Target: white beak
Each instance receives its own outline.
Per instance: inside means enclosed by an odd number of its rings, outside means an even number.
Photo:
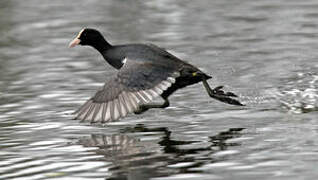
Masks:
[[[82,41],[80,39],[76,38],[70,42],[69,47],[70,48],[74,47],[80,43]]]

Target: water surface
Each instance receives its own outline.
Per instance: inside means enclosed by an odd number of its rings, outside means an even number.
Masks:
[[[137,179],[161,179],[165,180],[186,179],[289,179],[315,179],[318,175],[318,121],[317,117],[318,101],[318,33],[318,4],[315,0],[304,1],[279,0],[195,1],[186,0],[173,2],[169,1],[93,0],[89,1],[79,0],[62,1],[36,0],[23,1],[13,0],[2,0],[0,6],[0,179]],[[210,82],[211,86],[225,85],[226,90],[233,91],[240,95],[240,99],[247,107],[236,107],[217,102],[209,98],[201,84],[195,85],[179,91],[170,97],[171,107],[164,110],[151,110],[141,115],[131,115],[119,122],[104,125],[92,125],[72,120],[72,113],[104,83],[106,76],[116,73],[93,48],[83,47],[67,49],[68,42],[84,27],[99,28],[109,41],[114,44],[150,42],[165,48],[179,57],[197,66],[214,77]]]

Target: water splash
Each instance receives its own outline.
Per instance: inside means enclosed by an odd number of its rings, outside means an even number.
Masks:
[[[295,113],[305,113],[309,112],[316,111],[318,110],[318,75],[313,73],[297,73],[297,76],[293,80],[288,82],[287,85],[284,90],[280,91],[277,92],[276,95],[278,99],[282,106],[290,112]]]

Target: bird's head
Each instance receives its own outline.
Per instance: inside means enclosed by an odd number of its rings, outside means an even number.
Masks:
[[[104,39],[101,33],[98,31],[94,29],[87,28],[83,28],[74,39],[70,42],[69,47],[75,47],[77,45],[89,45],[94,47],[96,43],[97,43]]]

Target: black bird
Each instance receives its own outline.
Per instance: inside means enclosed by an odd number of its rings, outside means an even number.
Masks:
[[[202,82],[209,96],[220,101],[230,104],[243,106],[238,100],[232,98],[237,97],[234,93],[222,91],[223,85],[212,89],[207,82],[211,77],[192,65],[183,61],[166,51],[152,44],[138,44],[112,45],[108,43],[100,32],[94,29],[84,28],[68,46],[73,47],[77,45],[86,45],[91,46],[101,53],[105,60],[112,66],[119,71],[109,78],[101,90],[100,90],[82,106],[79,110],[75,112],[77,120],[89,121],[92,123],[99,122],[103,123],[117,120],[121,117],[125,116],[129,113],[133,112],[137,114],[142,113],[151,108],[165,108],[169,106],[169,102],[168,98],[172,93],[181,88],[200,82]],[[164,99],[164,104],[147,104],[159,95]]]

